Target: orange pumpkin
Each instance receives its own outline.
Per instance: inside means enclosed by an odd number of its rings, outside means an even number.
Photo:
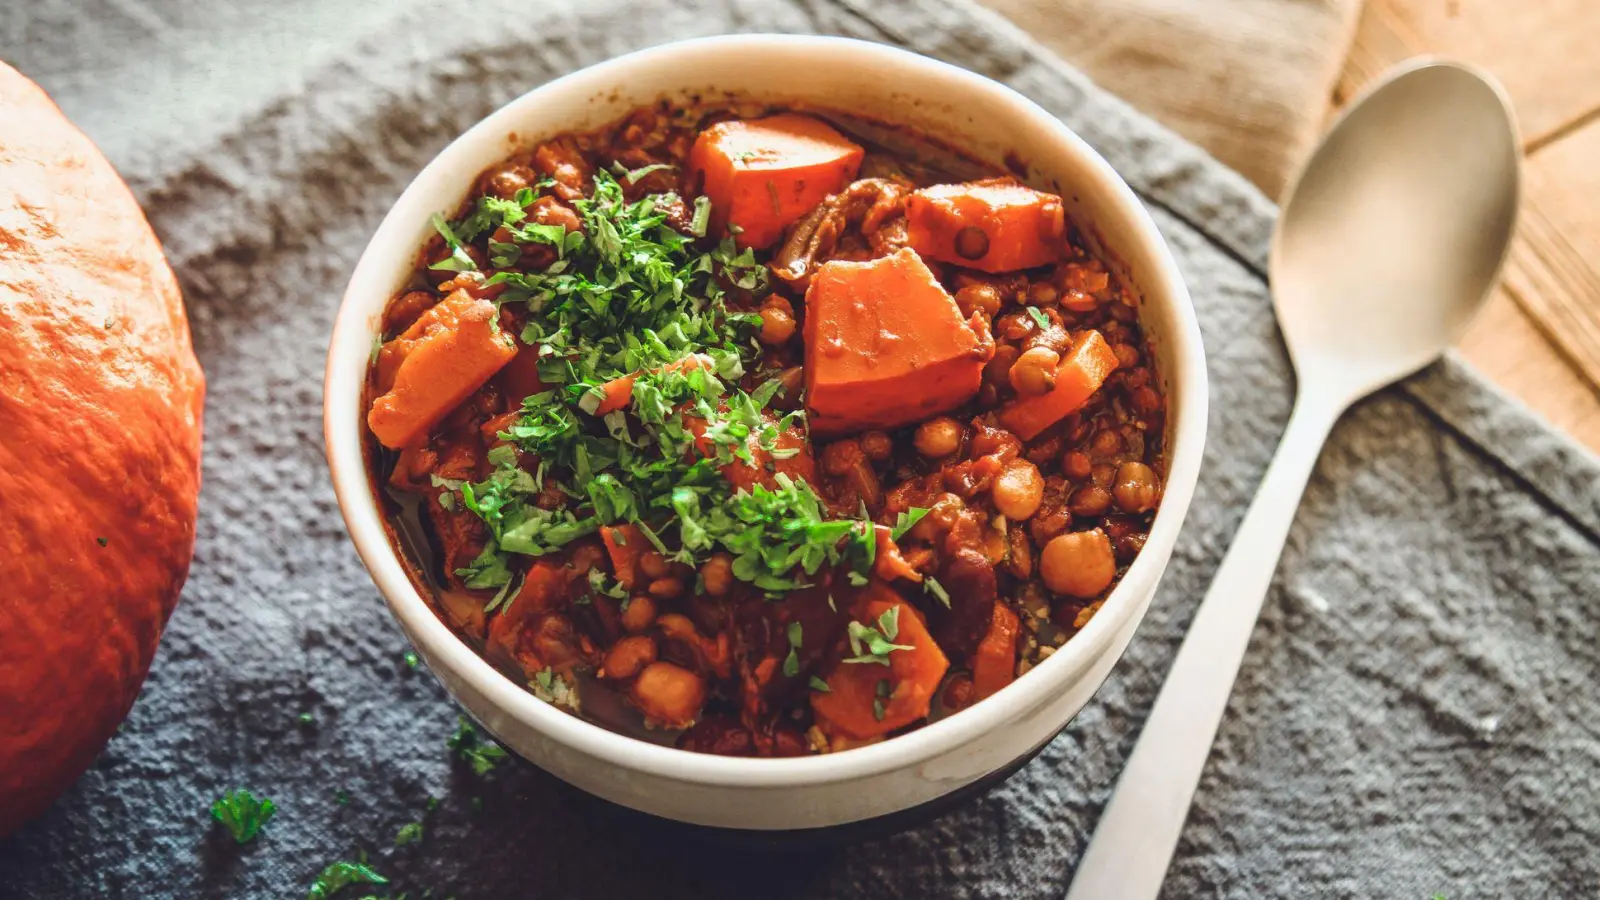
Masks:
[[[0,62],[0,548],[0,739],[0,838],[42,810],[87,768],[131,707],[189,568],[195,533],[204,382],[193,352],[178,285],[136,201],[106,159],[35,84]]]

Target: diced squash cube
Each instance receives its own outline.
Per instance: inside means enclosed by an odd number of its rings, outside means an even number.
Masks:
[[[832,260],[820,266],[807,291],[804,335],[806,400],[809,424],[814,434],[831,435],[892,427],[918,421],[964,403],[980,389],[983,367],[994,351],[987,327],[982,321],[964,322],[956,303],[914,251],[904,248],[892,255],[865,262]]]
[[[1077,410],[1088,400],[1118,366],[1116,355],[1099,331],[1088,331],[1078,338],[1066,357],[1059,363],[1053,388],[1047,393],[1015,400],[1003,407],[999,415],[1001,424],[1024,440],[1031,440],[1056,422]]]
[[[1028,188],[1008,178],[994,178],[965,183],[937,185],[914,192],[906,203],[909,245],[926,258],[994,273],[1014,271],[1056,262],[1064,250],[1065,220],[1061,197]]]
[[[787,113],[756,120],[730,120],[710,126],[699,134],[689,155],[691,177],[703,180],[702,193],[712,201],[712,231],[719,232],[731,224],[743,230],[735,237],[739,248],[765,248],[777,241],[785,228],[806,214],[827,197],[855,179],[864,155],[863,149],[820,120],[809,116]]]
[[[518,353],[513,336],[497,328],[498,311],[494,303],[459,290],[426,311],[406,331],[380,349],[380,369],[393,372],[388,391],[374,401],[368,416],[369,427],[383,445],[397,449],[421,444],[434,426],[492,377]]]

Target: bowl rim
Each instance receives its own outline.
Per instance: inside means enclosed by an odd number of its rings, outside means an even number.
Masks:
[[[1208,385],[1200,332],[1192,301],[1171,252],[1144,206],[1113,167],[1062,121],[1015,90],[976,73],[897,47],[843,37],[775,34],[739,34],[696,38],[659,45],[602,61],[537,86],[488,115],[452,141],[415,176],[389,210],[361,254],[341,301],[330,342],[324,381],[324,441],[334,489],[350,538],[389,608],[429,662],[467,683],[498,711],[571,750],[621,768],[684,783],[710,786],[777,789],[862,779],[917,765],[958,749],[1001,727],[1011,715],[1032,712],[1084,674],[1131,618],[1141,615],[1168,561],[1194,492],[1204,445],[1208,410]],[[482,142],[518,132],[526,110],[559,93],[593,96],[616,85],[629,70],[668,65],[706,54],[760,51],[763,47],[868,61],[906,73],[897,90],[927,96],[942,83],[982,94],[1007,116],[1034,121],[1107,192],[1115,218],[1121,218],[1155,264],[1139,274],[1142,303],[1163,303],[1176,326],[1164,333],[1162,360],[1170,407],[1179,413],[1170,433],[1168,483],[1146,546],[1088,624],[1059,650],[997,694],[959,713],[880,743],[844,752],[792,758],[743,758],[709,755],[650,743],[607,729],[545,703],[492,667],[442,622],[412,583],[386,533],[363,458],[361,395],[372,347],[372,312],[362,309],[362,298],[391,292],[393,271],[379,268],[384,244],[411,231],[433,211],[418,198],[455,184],[463,195],[479,172],[470,162]]]

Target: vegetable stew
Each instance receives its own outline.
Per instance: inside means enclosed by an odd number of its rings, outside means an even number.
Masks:
[[[454,217],[436,216],[410,285],[388,306],[369,381],[370,459],[401,554],[437,612],[468,644],[543,700],[640,739],[721,755],[776,756],[833,752],[876,742],[984,700],[1054,652],[1085,625],[1142,547],[1163,491],[1165,402],[1132,296],[1066,216],[1063,201],[925,138],[816,111],[661,105],[590,133],[560,135],[487,170]]]

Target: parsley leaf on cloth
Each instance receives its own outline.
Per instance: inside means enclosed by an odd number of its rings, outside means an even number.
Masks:
[[[389,881],[364,862],[337,861],[329,865],[321,872],[313,883],[307,895],[307,900],[326,900],[333,897],[344,887],[355,884],[385,884]]]
[[[264,825],[272,818],[276,811],[276,806],[270,799],[264,798],[257,799],[247,790],[241,789],[223,794],[211,807],[211,815],[228,830],[240,845],[253,839]]]

